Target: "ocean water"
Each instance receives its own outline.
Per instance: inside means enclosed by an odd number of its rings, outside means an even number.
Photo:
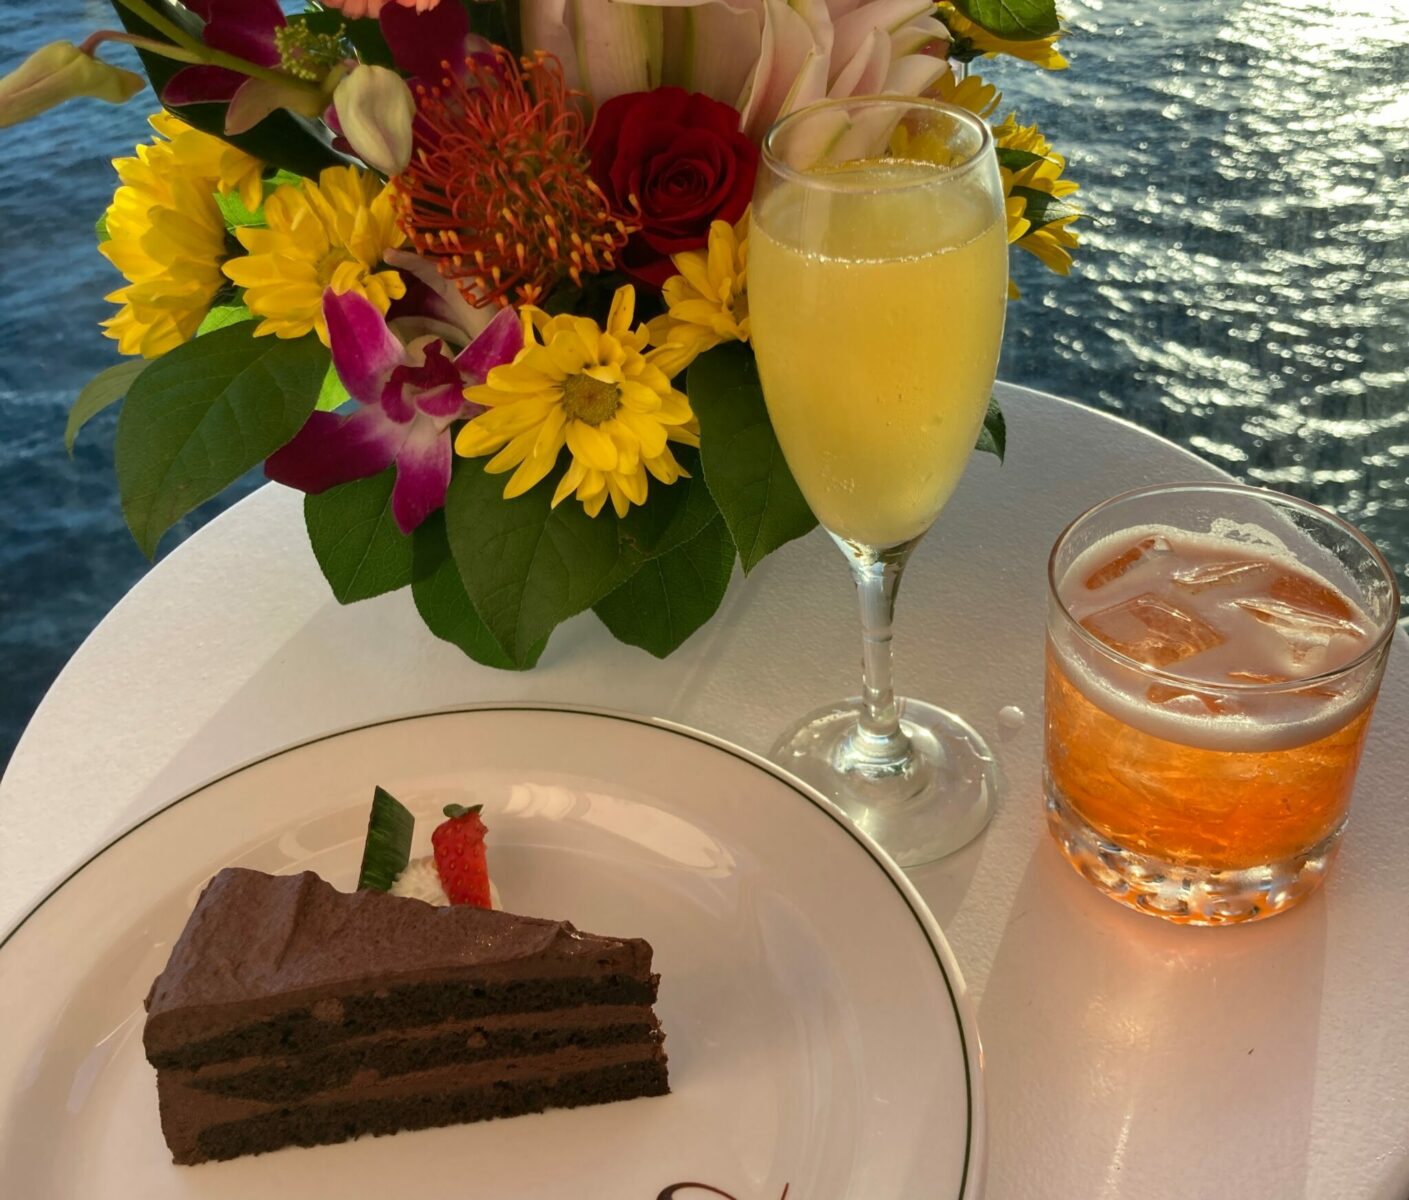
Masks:
[[[1409,172],[1409,0],[1167,0],[1060,0],[1072,69],[1054,75],[1005,61],[988,71],[1025,122],[1037,121],[1069,158],[1088,216],[1076,271],[1061,281],[1021,254],[1015,272],[1025,297],[1011,312],[1001,375],[1117,413],[1178,442],[1250,482],[1303,495],[1343,513],[1379,542],[1404,580],[1409,573],[1409,211],[1402,199]],[[111,472],[112,412],[85,428],[72,461],[61,447],[65,413],[82,384],[117,357],[97,327],[116,276],[94,249],[90,230],[115,185],[108,161],[142,139],[153,98],[146,92],[121,109],[82,101],[0,134],[0,659],[0,765],[50,682],[86,634],[149,567],[123,526]],[[0,6],[0,67],[9,68],[36,46],[114,24],[100,0],[52,0],[41,9],[6,0]],[[182,524],[163,544],[163,553],[259,481],[256,474]]]

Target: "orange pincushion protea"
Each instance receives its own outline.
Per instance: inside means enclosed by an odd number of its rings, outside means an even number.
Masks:
[[[467,58],[464,71],[448,71],[438,87],[417,86],[417,145],[407,169],[395,180],[400,222],[419,253],[430,260],[475,304],[535,303],[562,277],[581,285],[583,275],[616,268],[617,254],[637,227],[626,214],[616,213],[589,174],[585,126],[555,58],[539,53],[518,63],[504,50]]]

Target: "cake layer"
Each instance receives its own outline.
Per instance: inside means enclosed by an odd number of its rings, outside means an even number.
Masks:
[[[147,1059],[159,1069],[193,1069],[213,1063],[285,1053],[301,1053],[380,1032],[416,1029],[452,1021],[471,1021],[505,1014],[546,1013],[570,1008],[650,1006],[656,998],[656,977],[643,980],[613,975],[598,979],[513,981],[496,987],[478,987],[449,983],[423,983],[379,989],[369,994],[342,993],[304,1000],[304,1007],[279,1013],[256,1023],[239,1025],[165,1049],[148,1029]]]
[[[665,1054],[659,1040],[648,1043],[557,1051],[549,1054],[443,1067],[388,1079],[355,1080],[292,1105],[212,1095],[186,1086],[167,1072],[157,1072],[163,1131],[176,1163],[189,1164],[272,1150],[289,1145],[308,1146],[342,1141],[365,1134],[381,1134],[624,1099],[669,1093]]]
[[[301,1054],[248,1058],[186,1070],[166,1071],[168,1079],[191,1089],[217,1095],[287,1104],[349,1083],[355,1078],[388,1078],[448,1065],[545,1054],[571,1047],[589,1048],[660,1039],[659,1025],[649,1005],[636,1006],[600,1006],[531,1014],[494,1016],[475,1021],[452,1021],[428,1028],[355,1038]]]
[[[208,884],[148,997],[144,1044],[153,1063],[185,1066],[290,1047],[314,1046],[397,1023],[406,1026],[515,1010],[543,1010],[587,1003],[648,1003],[655,997],[650,945],[640,939],[614,939],[580,932],[570,924],[463,906],[439,907],[374,891],[341,893],[311,873],[279,877],[239,868],[225,868]],[[216,1049],[211,1042],[235,1034],[235,1044]],[[204,1048],[188,1054],[192,1042]]]

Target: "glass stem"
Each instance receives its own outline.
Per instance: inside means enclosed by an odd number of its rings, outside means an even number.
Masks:
[[[863,644],[862,704],[851,750],[878,767],[895,767],[907,761],[911,750],[908,738],[902,733],[893,685],[892,632],[896,594],[906,563],[918,539],[898,546],[880,549],[844,545],[856,585],[860,609]]]

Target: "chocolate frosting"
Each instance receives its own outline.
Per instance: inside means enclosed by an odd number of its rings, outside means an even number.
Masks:
[[[311,872],[279,877],[239,867],[221,870],[202,893],[166,965],[147,997],[148,1020],[144,1038],[149,1048],[177,1044],[203,1027],[229,1026],[323,996],[338,996],[397,984],[444,980],[494,983],[522,979],[556,979],[599,976],[605,971],[646,980],[650,976],[651,947],[641,939],[616,939],[579,932],[569,923],[462,906],[440,907],[375,891],[340,892]]]

